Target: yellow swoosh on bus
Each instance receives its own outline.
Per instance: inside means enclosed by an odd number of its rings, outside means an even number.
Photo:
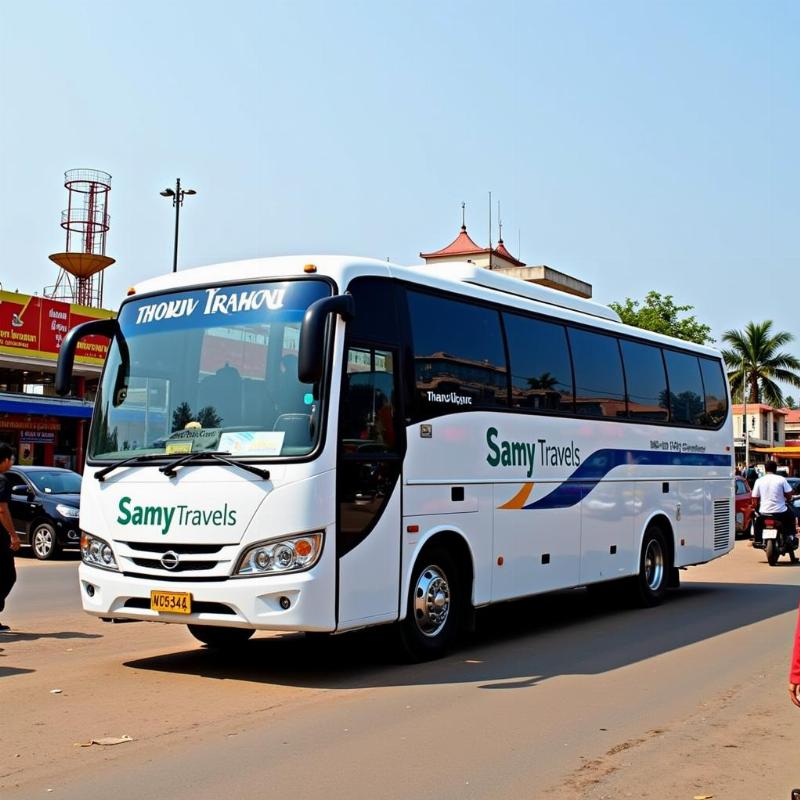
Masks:
[[[533,482],[525,483],[516,495],[504,504],[498,507],[500,509],[521,509],[525,504],[534,486]]]

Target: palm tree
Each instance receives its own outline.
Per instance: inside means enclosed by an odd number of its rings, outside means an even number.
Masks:
[[[748,402],[760,403],[762,399],[773,407],[781,407],[785,400],[776,380],[800,388],[800,359],[780,349],[795,339],[791,333],[782,331],[772,332],[772,320],[757,323],[749,321],[744,331],[730,330],[723,334],[723,341],[731,347],[722,351],[734,399],[741,402],[746,389],[749,395]]]

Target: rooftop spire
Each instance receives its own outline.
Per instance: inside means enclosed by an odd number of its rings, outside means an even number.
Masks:
[[[462,222],[461,229],[462,231],[466,231],[465,219],[465,202],[462,201],[461,205],[462,213]]]

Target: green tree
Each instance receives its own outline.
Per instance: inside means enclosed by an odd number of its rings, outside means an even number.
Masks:
[[[192,421],[194,417],[188,402],[183,401],[174,409],[172,419],[172,430],[175,431],[183,430],[188,422]]]
[[[613,302],[608,305],[621,316],[623,323],[699,344],[709,344],[714,341],[710,335],[711,327],[699,322],[694,315],[680,316],[695,309],[690,305],[676,305],[672,295],[663,295],[655,291],[650,291],[642,302],[628,298],[623,303]]]
[[[785,406],[791,410],[797,409],[797,403],[795,399],[792,395],[788,395],[784,398],[785,400]]]
[[[197,418],[203,428],[216,428],[220,427],[222,423],[222,419],[218,414],[213,406],[207,406],[202,408],[198,411]]]
[[[730,346],[722,350],[734,400],[741,402],[746,395],[748,402],[759,403],[763,400],[773,407],[781,407],[784,403],[783,394],[776,380],[800,388],[800,359],[781,349],[795,339],[790,333],[782,331],[773,332],[771,319],[760,323],[749,322],[743,331],[729,330],[723,334],[723,342]]]

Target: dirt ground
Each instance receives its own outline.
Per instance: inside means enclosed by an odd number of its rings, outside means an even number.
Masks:
[[[800,582],[800,567],[770,567],[742,541],[730,557],[691,571],[675,598],[654,612],[597,611],[578,595],[513,606],[515,617],[487,611],[476,636],[448,659],[421,666],[398,665],[375,636],[340,637],[319,643],[298,635],[259,634],[241,655],[217,655],[200,646],[180,625],[103,624],[79,611],[71,588],[75,562],[44,564],[21,558],[14,632],[0,636],[0,701],[5,712],[0,732],[0,791],[3,797],[104,797],[116,786],[115,800],[138,797],[219,797],[220,786],[236,786],[240,796],[285,796],[293,784],[296,797],[454,797],[600,799],[713,797],[740,800],[786,798],[800,782],[800,711],[790,704],[785,686]],[[274,793],[263,794],[259,765],[235,757],[253,747],[268,760],[291,739],[296,749],[270,777]],[[306,751],[319,755],[315,768],[336,778],[299,787],[293,765]],[[192,766],[192,775],[208,772],[202,784],[193,783],[173,768],[175,785],[164,785],[164,768],[177,763]],[[411,748],[416,769],[409,777],[407,760],[390,757],[400,742]],[[114,746],[88,745],[92,739],[130,736],[132,740]],[[403,709],[424,709],[424,722],[399,719]],[[439,758],[430,759],[429,730],[435,731]],[[35,588],[40,604],[21,602]],[[42,602],[44,587],[52,587],[53,602]],[[365,760],[382,767],[374,772],[363,770]]]

